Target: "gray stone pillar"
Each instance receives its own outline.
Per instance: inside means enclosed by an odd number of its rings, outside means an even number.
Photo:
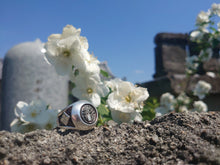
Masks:
[[[15,118],[14,111],[15,104],[19,101],[24,101],[28,103],[33,100],[40,99],[44,100],[47,104],[51,105],[53,108],[58,109],[64,108],[68,102],[68,77],[63,77],[57,75],[53,67],[47,64],[41,51],[43,45],[39,39],[34,42],[28,42],[22,43],[16,46],[9,50],[5,57],[4,62],[2,80],[2,104],[1,125],[2,125],[1,129],[10,130],[10,125],[11,121]]]
[[[2,102],[1,104],[2,100],[1,97],[2,99],[2,73],[3,63],[3,59],[0,59],[0,129],[1,127],[1,106]]]
[[[156,47],[155,48],[155,60],[156,64],[155,65],[156,69],[156,73],[154,74],[154,78],[162,77],[167,75],[169,73],[173,73],[184,74],[185,72],[185,64],[186,52],[187,38],[188,38],[187,34],[183,34],[181,33],[177,34],[173,33],[160,33],[156,35],[155,40]]]

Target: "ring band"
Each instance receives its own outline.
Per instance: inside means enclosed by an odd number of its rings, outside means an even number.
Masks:
[[[57,123],[58,127],[67,129],[82,130],[89,130],[95,127],[98,119],[98,112],[96,108],[89,102],[84,100],[81,100],[71,104],[62,110],[58,115],[57,119]]]

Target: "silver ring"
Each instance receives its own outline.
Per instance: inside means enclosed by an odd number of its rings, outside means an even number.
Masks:
[[[98,119],[98,112],[96,108],[89,102],[84,100],[81,100],[71,104],[62,110],[58,115],[57,119],[57,123],[58,127],[67,129],[84,130],[89,130],[95,127]]]

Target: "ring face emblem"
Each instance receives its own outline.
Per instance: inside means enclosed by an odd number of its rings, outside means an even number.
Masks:
[[[94,124],[92,123],[96,122],[97,114],[97,112],[94,107],[88,104],[86,104],[82,106],[81,109],[80,114],[83,121],[88,124]]]

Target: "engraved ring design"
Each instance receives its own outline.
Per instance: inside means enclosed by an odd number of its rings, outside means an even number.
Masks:
[[[67,129],[82,130],[89,130],[95,127],[98,119],[98,112],[96,108],[89,102],[84,100],[81,100],[71,104],[62,110],[58,115],[57,119],[57,123],[58,127]]]

